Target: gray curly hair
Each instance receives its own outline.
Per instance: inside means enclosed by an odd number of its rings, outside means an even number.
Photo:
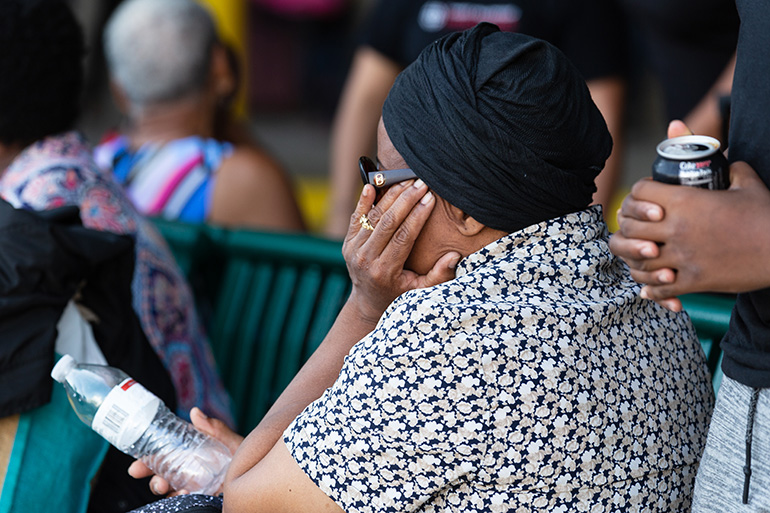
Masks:
[[[212,49],[217,39],[216,30],[212,19],[206,9],[193,0],[127,0],[119,6],[108,21],[104,34],[104,43],[107,62],[113,80],[123,89],[134,109],[176,98],[184,97],[201,91],[205,85],[210,65]]]

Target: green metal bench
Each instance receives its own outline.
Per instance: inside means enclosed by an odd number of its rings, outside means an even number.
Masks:
[[[339,243],[309,236],[239,231],[229,233],[222,239],[220,248],[227,256],[216,304],[211,333],[215,355],[226,386],[234,402],[236,418],[241,429],[248,431],[255,426],[302,365],[319,345],[330,328],[350,291],[350,283]]]
[[[153,220],[168,243],[172,252],[190,281],[210,337],[215,358],[225,385],[232,398],[238,431],[246,435],[259,421],[306,360],[318,346],[330,328],[350,291],[350,281],[341,251],[341,243],[309,235],[230,230],[204,225],[194,225],[162,220]]]
[[[712,374],[712,381],[715,392],[718,391],[722,378],[721,364],[722,358],[722,353],[719,342],[727,331],[732,310],[736,299],[733,295],[705,294],[691,294],[680,297],[684,308],[690,317],[694,325],[707,359],[708,367]]]

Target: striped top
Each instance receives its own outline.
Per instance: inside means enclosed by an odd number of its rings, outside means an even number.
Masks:
[[[116,181],[122,185],[127,195],[139,211],[146,215],[190,222],[204,222],[208,218],[216,174],[223,160],[232,154],[232,145],[215,140],[192,136],[160,144],[146,144],[135,151],[130,150],[128,140],[125,136],[117,136],[97,146],[94,152],[95,161],[104,169],[112,169]]]

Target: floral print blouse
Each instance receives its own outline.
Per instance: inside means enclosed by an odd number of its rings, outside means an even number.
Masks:
[[[622,262],[611,255],[600,209],[596,207],[525,228],[504,237],[461,261],[455,279],[431,288],[409,291],[390,304],[375,330],[353,347],[335,384],[301,414],[284,433],[284,440],[295,460],[311,479],[347,512],[460,512],[689,511],[693,484],[713,405],[713,394],[702,350],[686,314],[675,314],[639,297],[639,290]]]
[[[147,337],[169,372],[177,392],[178,414],[189,419],[190,408],[196,406],[232,425],[230,402],[218,375],[209,343],[195,311],[192,293],[161,236],[132,206],[119,187],[107,174],[100,173],[82,136],[75,132],[68,132],[43,139],[26,148],[0,176],[0,196],[15,207],[33,210],[45,210],[67,205],[79,205],[83,224],[90,228],[134,235],[136,239],[136,263],[132,287],[134,307]]]

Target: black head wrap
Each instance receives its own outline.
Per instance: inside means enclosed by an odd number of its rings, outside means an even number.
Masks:
[[[542,221],[587,208],[595,191],[594,179],[611,152],[612,141],[603,118],[593,102],[583,79],[575,68],[561,52],[546,42],[520,34],[502,32],[494,25],[483,23],[467,31],[446,36],[426,48],[415,61],[399,75],[384,104],[383,120],[391,141],[407,163],[438,195],[489,227],[511,232]]]

